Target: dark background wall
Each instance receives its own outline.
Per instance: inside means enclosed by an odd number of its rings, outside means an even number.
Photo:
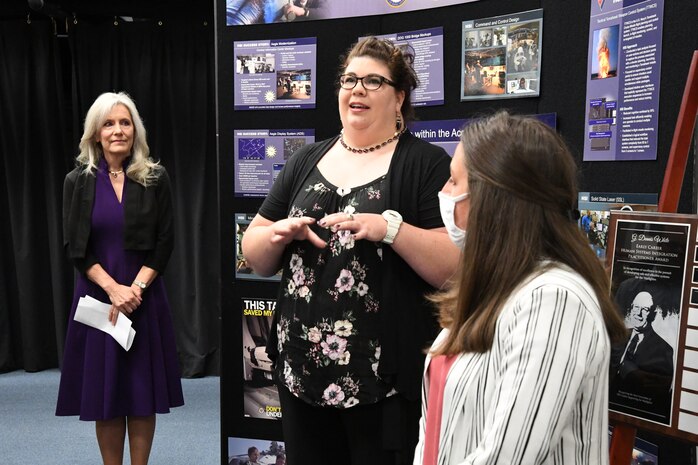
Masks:
[[[587,55],[590,4],[588,0],[567,1],[549,0],[512,0],[507,2],[483,0],[465,4],[400,14],[332,20],[229,27],[225,25],[225,0],[219,0],[216,7],[217,18],[219,133],[219,160],[221,187],[222,266],[223,358],[221,391],[223,456],[226,457],[226,437],[281,439],[280,424],[274,420],[244,418],[242,404],[241,297],[275,298],[278,285],[266,282],[234,281],[234,213],[256,213],[262,199],[234,198],[233,133],[235,129],[274,129],[315,128],[317,141],[335,136],[341,128],[338,115],[335,85],[340,55],[361,36],[402,32],[442,26],[444,31],[445,105],[417,108],[417,117],[421,120],[466,118],[504,107],[521,114],[557,113],[558,129],[571,146],[580,166],[580,189],[586,191],[659,193],[690,60],[698,40],[693,24],[698,10],[696,3],[667,0],[665,8],[657,160],[638,162],[582,162],[586,100]],[[524,11],[543,7],[543,33],[541,87],[541,97],[493,101],[459,102],[461,37],[461,21]],[[233,41],[300,38],[317,36],[316,110],[233,111]],[[691,463],[692,447],[651,435],[642,436],[661,445],[662,463]],[[688,167],[679,211],[690,212],[692,195],[692,161]]]

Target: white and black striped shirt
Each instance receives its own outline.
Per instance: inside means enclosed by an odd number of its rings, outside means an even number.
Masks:
[[[608,372],[610,345],[605,326],[595,293],[583,278],[566,267],[558,266],[534,277],[518,288],[507,301],[498,319],[492,349],[484,354],[466,353],[460,355],[449,372],[445,387],[437,465],[539,465],[608,465]],[[416,450],[414,465],[422,465],[428,383],[425,370],[422,419],[420,423],[420,440]],[[445,329],[434,344],[438,344],[447,334]]]

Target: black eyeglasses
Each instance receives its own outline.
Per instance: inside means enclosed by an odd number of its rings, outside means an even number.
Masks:
[[[369,74],[363,77],[359,77],[352,74],[344,74],[339,76],[339,83],[342,88],[347,90],[351,90],[355,88],[359,81],[361,81],[364,89],[374,91],[379,89],[384,82],[394,87],[396,84],[392,81],[378,74]]]

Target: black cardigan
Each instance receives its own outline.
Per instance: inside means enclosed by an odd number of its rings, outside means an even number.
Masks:
[[[163,274],[173,248],[174,240],[171,192],[169,176],[163,167],[157,183],[147,188],[132,180],[128,180],[128,193],[124,199],[124,249],[149,251],[143,264]],[[63,237],[66,254],[73,262],[76,268],[82,273],[99,261],[88,247],[88,243],[91,229],[91,217],[95,194],[95,175],[83,173],[83,167],[77,167],[65,177],[63,193]]]
[[[383,247],[384,276],[381,297],[381,353],[379,373],[382,378],[393,380],[395,388],[409,400],[419,400],[421,395],[421,381],[424,364],[425,351],[439,332],[435,307],[424,297],[436,290],[426,282],[390,247]],[[405,222],[418,227],[429,228],[443,227],[440,212],[420,204],[420,194],[427,191],[435,201],[438,191],[450,175],[450,158],[442,148],[425,142],[407,132],[400,138],[395,150],[389,172],[389,192],[385,205],[401,213]],[[280,215],[269,214],[275,212],[287,211],[290,202],[304,186],[304,180],[339,137],[335,137],[324,141],[304,146],[291,157],[276,182],[259,211],[259,215],[271,221],[282,219]],[[274,360],[278,354],[277,345],[276,324],[279,312],[275,312],[267,348],[268,355]]]

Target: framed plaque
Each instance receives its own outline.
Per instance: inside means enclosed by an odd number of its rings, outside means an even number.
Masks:
[[[607,264],[610,274],[613,297],[628,329],[627,338],[612,347],[609,377],[609,399],[610,419],[667,435],[694,442],[698,441],[698,282],[694,282],[694,268],[698,269],[697,231],[698,216],[647,212],[630,212],[612,211],[610,219]]]

